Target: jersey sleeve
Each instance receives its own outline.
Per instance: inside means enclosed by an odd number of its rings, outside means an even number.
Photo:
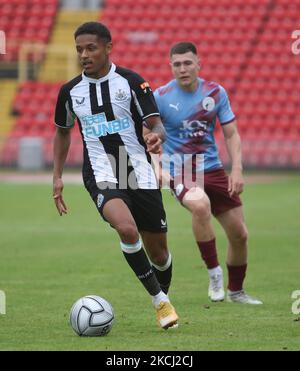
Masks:
[[[156,103],[154,97],[153,93],[148,82],[145,81],[142,77],[137,74],[133,74],[130,79],[130,85],[133,94],[134,102],[140,115],[143,120],[151,116],[160,116],[159,111]]]
[[[235,116],[231,108],[229,98],[225,89],[221,86],[220,87],[220,105],[218,111],[218,117],[221,125],[225,125],[230,123],[231,122],[235,119]]]
[[[74,126],[75,116],[74,112],[72,111],[70,94],[69,93],[69,92],[64,85],[62,87],[59,92],[55,111],[55,125],[62,128],[71,128]]]

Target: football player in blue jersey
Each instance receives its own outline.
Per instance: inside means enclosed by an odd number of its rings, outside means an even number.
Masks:
[[[236,118],[231,108],[228,96],[224,88],[215,82],[207,81],[199,77],[200,63],[195,44],[188,42],[181,42],[174,45],[170,51],[170,63],[174,79],[155,91],[155,97],[167,135],[167,140],[163,143],[162,168],[163,175],[168,172],[170,180],[170,186],[174,195],[184,207],[192,213],[192,229],[202,257],[208,269],[209,277],[209,284],[208,295],[212,301],[221,301],[225,298],[222,269],[219,264],[217,254],[215,232],[212,223],[212,215],[216,218],[223,228],[228,239],[227,269],[228,273],[228,282],[227,301],[251,304],[262,304],[262,302],[246,294],[243,287],[247,266],[247,248],[248,234],[243,212],[243,207],[239,196],[243,191],[244,185],[240,137],[238,132]],[[229,176],[225,172],[219,157],[214,135],[217,119],[221,126],[231,163],[231,170]],[[185,170],[183,177],[181,169],[189,167],[192,181],[188,181]]]

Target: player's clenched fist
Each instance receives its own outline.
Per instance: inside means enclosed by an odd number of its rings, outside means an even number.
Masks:
[[[150,134],[146,134],[144,138],[147,146],[147,151],[152,153],[156,154],[160,153],[160,147],[162,143],[162,141],[159,135],[155,133],[148,133]]]

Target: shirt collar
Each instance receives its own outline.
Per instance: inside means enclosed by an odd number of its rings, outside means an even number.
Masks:
[[[114,73],[116,69],[116,65],[113,63],[111,63],[111,67],[107,75],[104,76],[98,79],[91,78],[85,75],[83,71],[82,74],[82,78],[87,81],[93,83],[100,83],[105,81],[111,78]]]

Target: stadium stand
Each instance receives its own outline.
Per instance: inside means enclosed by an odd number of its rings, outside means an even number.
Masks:
[[[247,67],[242,71],[241,78],[237,84],[234,98],[239,114],[239,121],[243,137],[244,147],[244,156],[252,165],[257,163],[263,166],[270,166],[276,162],[280,166],[300,166],[300,154],[299,150],[300,136],[300,95],[299,84],[300,58],[291,52],[291,35],[293,30],[297,29],[298,17],[300,10],[300,1],[292,2],[282,0],[277,2],[264,21],[263,29],[252,48],[247,61]]]
[[[67,9],[61,9],[57,15],[55,25],[50,40],[49,45],[51,49],[50,52],[46,53],[44,62],[41,67],[39,73],[39,80],[44,82],[63,81],[67,79],[71,79],[75,75],[80,73],[80,67],[73,61],[77,59],[74,54],[73,37],[74,30],[81,24],[88,20],[95,21],[99,18],[99,11],[89,10],[85,10],[75,11]]]
[[[51,165],[52,161],[52,140],[55,130],[53,123],[54,111],[58,92],[62,82],[55,83],[28,81],[19,87],[18,93],[14,101],[13,106],[14,114],[18,117],[4,148],[2,156],[2,161],[4,165],[15,165],[18,157],[18,147],[17,145],[18,139],[26,137],[40,137],[44,139],[44,160],[47,165]],[[80,164],[82,157],[82,149],[79,131],[77,125],[73,131],[72,139],[73,145],[69,153],[68,164],[74,166]]]
[[[9,107],[7,110],[11,109],[13,114],[5,119],[5,123],[11,122],[11,127],[9,138],[6,139],[4,148],[0,157],[0,161],[4,165],[15,165],[18,157],[18,139],[26,137],[42,137],[44,140],[44,153],[45,163],[49,165],[52,163],[52,139],[54,132],[53,118],[55,105],[59,88],[66,78],[66,70],[68,67],[65,54],[60,55],[56,53],[46,53],[44,62],[39,70],[39,81],[27,81],[21,84],[15,97],[7,94],[2,106]],[[87,10],[83,11],[61,10],[57,13],[53,13],[53,6],[47,6],[53,4],[57,5],[57,1],[50,0],[46,0],[46,10],[45,14],[38,14],[41,20],[41,24],[43,24],[52,17],[50,24],[54,26],[53,33],[47,35],[47,39],[40,40],[38,32],[36,39],[34,32],[32,40],[26,40],[34,43],[41,42],[49,47],[53,46],[54,51],[66,50],[66,45],[70,45],[70,49],[74,54],[73,41],[73,34],[74,30],[78,25],[88,20],[96,20],[99,15],[99,11],[95,11]],[[68,161],[70,165],[78,165],[82,158],[82,147],[79,138],[79,131],[75,129],[73,137],[74,146],[71,148]],[[19,2],[15,3],[17,14],[22,13],[24,16],[33,13],[36,18],[37,9],[40,8],[40,2],[28,0],[23,0],[22,4]],[[15,55],[8,52],[3,60],[14,59]],[[1,126],[0,135],[3,141],[5,138],[3,126]],[[78,66],[75,62],[74,74],[80,73]],[[18,47],[21,46],[24,39],[18,39]],[[11,84],[16,91],[16,83],[12,80]],[[28,9],[28,13],[24,14],[24,8]],[[27,24],[23,23],[23,27],[27,28]],[[12,108],[8,103],[12,101]],[[12,7],[8,7],[10,12]],[[6,87],[6,91],[10,90]]]
[[[300,56],[294,55],[291,50],[291,33],[297,29],[298,16],[300,12],[300,1],[238,0],[179,0],[175,2],[171,0],[107,0],[101,15],[99,10],[97,17],[111,29],[114,41],[114,48],[112,58],[118,64],[134,69],[151,82],[153,89],[171,79],[168,61],[168,52],[171,44],[178,41],[191,40],[197,44],[202,64],[201,75],[205,78],[216,81],[223,85],[229,93],[234,110],[237,114],[243,145],[244,164],[250,167],[300,167],[300,161],[300,82],[299,78]],[[64,75],[50,73],[55,69],[55,58],[49,54],[41,67],[38,81],[27,81],[21,85],[14,100],[13,109],[17,119],[1,158],[3,164],[15,163],[17,147],[14,139],[26,136],[42,136],[45,140],[45,156],[47,165],[51,165],[51,139],[53,135],[53,114],[58,88]],[[0,15],[1,27],[9,31],[8,35],[18,40],[22,29],[26,30],[24,37],[56,44],[67,43],[66,38],[80,22],[72,22],[72,17],[57,10],[57,0],[45,0],[47,6],[40,6],[38,0],[22,0],[7,2],[0,0],[1,8]],[[79,135],[76,128],[68,164],[79,165],[81,160],[81,147]],[[4,58],[12,60],[16,57],[16,49],[12,48]],[[42,19],[43,31],[35,32],[37,18]],[[11,23],[6,20],[10,19],[13,6],[18,15]],[[220,141],[221,156],[226,159],[225,148]],[[217,135],[218,142],[222,135]]]
[[[17,61],[19,48],[23,42],[36,42],[47,43],[50,35],[55,18],[58,4],[58,0],[43,0],[43,2],[36,0],[12,0],[8,1],[4,0],[0,0],[0,21],[1,29],[5,32],[7,39],[7,50],[6,55],[2,56],[2,60],[7,61]]]
[[[234,110],[237,114],[243,142],[244,163],[249,166],[299,166],[300,116],[300,90],[296,88],[300,64],[300,59],[291,53],[291,33],[297,26],[297,20],[300,9],[300,1],[290,2],[286,0],[272,1],[215,0],[195,1],[178,0],[175,7],[173,1],[167,0],[162,3],[158,0],[149,1],[141,0],[137,7],[134,0],[109,0],[103,13],[102,20],[109,25],[115,39],[119,41],[114,49],[114,55],[119,64],[123,64],[138,71],[149,80],[154,88],[165,83],[171,76],[168,63],[168,52],[171,44],[178,41],[191,40],[198,46],[202,63],[201,75],[205,78],[219,82],[227,89],[231,97]],[[226,151],[224,144],[220,142],[221,156],[226,159]]]

